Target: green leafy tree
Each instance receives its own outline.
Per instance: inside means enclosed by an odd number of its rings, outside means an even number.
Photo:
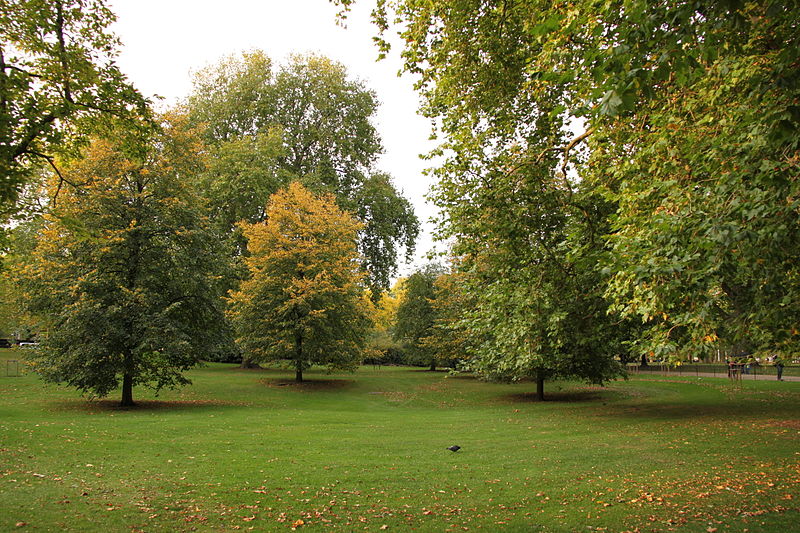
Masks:
[[[591,270],[604,270],[605,295],[613,304],[612,311],[646,324],[637,343],[641,351],[676,360],[747,342],[752,348],[793,350],[798,336],[798,262],[792,251],[798,233],[797,186],[799,128],[797,3],[776,1],[698,2],[670,1],[554,2],[523,0],[511,2],[398,0],[379,3],[374,16],[383,31],[398,19],[407,69],[419,75],[419,87],[425,97],[424,112],[439,122],[444,139],[441,153],[453,155],[440,170],[439,202],[446,208],[453,235],[459,234],[463,204],[477,202],[477,211],[466,216],[479,217],[483,190],[517,201],[506,174],[531,174],[536,167],[545,167],[553,180],[544,194],[558,193],[558,202],[545,202],[572,219],[570,235],[578,228],[572,221],[585,220],[584,235],[599,231],[609,254],[586,253],[579,263]],[[574,248],[565,252],[568,259],[580,257]]]
[[[328,370],[341,369],[354,370],[362,359],[367,334],[371,325],[368,318],[359,256],[356,247],[356,237],[360,224],[352,216],[338,208],[330,195],[316,196],[300,184],[295,182],[271,196],[268,205],[266,222],[255,224],[242,223],[249,253],[246,262],[250,275],[231,296],[231,316],[236,328],[238,341],[248,359],[258,362],[288,360],[295,369],[297,382],[303,381],[303,371],[315,364],[327,366]]]
[[[426,361],[431,371],[436,370],[437,360],[434,353],[427,344],[423,343],[423,339],[430,336],[436,319],[436,314],[433,302],[436,297],[435,283],[437,279],[444,271],[441,265],[431,263],[417,270],[408,277],[403,285],[404,291],[396,311],[396,322],[393,333],[395,340],[402,340],[411,356],[418,361]]]
[[[32,359],[33,368],[47,381],[66,383],[94,396],[106,396],[121,384],[123,406],[133,406],[133,387],[146,386],[156,390],[190,383],[182,374],[214,349],[220,338],[218,325],[222,323],[221,288],[216,280],[225,263],[219,255],[214,234],[209,229],[201,204],[185,177],[202,170],[202,143],[180,117],[173,117],[146,150],[145,159],[130,155],[120,144],[105,140],[94,140],[81,160],[69,164],[66,173],[74,187],[62,189],[57,206],[46,216],[32,253],[17,263],[15,274],[28,310],[40,319],[44,329],[41,350]]]
[[[467,313],[474,305],[467,290],[467,276],[463,271],[454,270],[440,274],[434,281],[434,297],[430,300],[434,316],[434,321],[428,331],[428,335],[420,339],[420,345],[441,365],[453,367],[468,368],[474,353],[474,347],[476,340],[470,328],[466,324]]]
[[[148,103],[127,81],[114,63],[118,43],[107,27],[116,19],[103,0],[0,0],[0,207],[6,209],[15,202],[20,188],[41,163],[46,162],[54,166],[54,155],[78,146],[112,117],[125,120],[129,126],[139,128],[147,125]]]
[[[291,181],[300,181],[314,191],[334,194],[339,207],[356,214],[363,223],[360,231],[359,248],[364,256],[373,295],[378,298],[396,272],[399,257],[404,247],[407,258],[412,254],[419,227],[411,205],[394,187],[389,176],[374,169],[375,160],[382,150],[381,140],[371,122],[377,107],[375,95],[360,82],[349,79],[342,65],[320,56],[297,56],[276,70],[264,52],[256,51],[229,58],[200,72],[195,81],[195,89],[187,102],[193,121],[206,126],[206,139],[218,164],[214,164],[204,179],[204,189],[222,227],[233,233],[239,219],[254,223],[264,220],[266,198]]]

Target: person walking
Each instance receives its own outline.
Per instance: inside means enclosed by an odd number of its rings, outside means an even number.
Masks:
[[[782,381],[782,375],[784,367],[784,364],[782,360],[777,355],[774,361],[774,363],[777,374],[777,379],[778,381]]]

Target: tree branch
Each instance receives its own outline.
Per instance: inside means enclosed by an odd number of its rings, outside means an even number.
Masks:
[[[66,183],[75,188],[79,188],[75,184],[66,179],[55,163],[54,158],[46,154],[32,151],[27,151],[26,153],[46,160],[59,178],[57,189],[52,199],[53,207],[56,207],[59,193],[64,183]]]
[[[594,132],[594,128],[588,128],[587,131],[575,138],[567,144],[567,146],[563,148],[563,155],[562,172],[566,182],[566,168],[568,164],[568,160],[569,152],[577,145],[582,142],[587,138]]]
[[[72,98],[69,80],[67,59],[66,56],[66,48],[64,36],[64,28],[63,5],[61,0],[56,0],[56,33],[58,42],[60,61],[62,69],[64,96],[68,102],[73,103]]]
[[[532,159],[523,160],[506,173],[507,176],[518,170],[524,165],[530,163],[538,163],[550,152],[561,152],[563,156],[563,160],[561,168],[564,184],[571,197],[573,191],[566,174],[566,168],[568,164],[569,153],[572,149],[594,133],[594,128],[589,128],[582,134],[571,140],[566,146],[552,147],[546,148],[536,157]]]

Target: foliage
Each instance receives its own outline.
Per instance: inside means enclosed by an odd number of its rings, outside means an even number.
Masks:
[[[438,364],[455,368],[459,366],[464,368],[468,367],[473,354],[476,341],[470,328],[466,326],[465,320],[468,310],[476,303],[471,300],[466,289],[467,279],[466,273],[456,270],[439,274],[434,281],[433,297],[430,301],[434,320],[427,333],[419,342],[425,352],[430,353],[432,357]]]
[[[67,165],[68,180],[78,187],[61,190],[58,205],[46,216],[32,254],[17,257],[16,275],[27,310],[42,319],[45,328],[41,352],[32,358],[32,366],[48,381],[66,383],[94,396],[106,396],[122,382],[122,405],[133,405],[132,387],[141,385],[156,389],[189,383],[182,375],[220,342],[220,288],[215,278],[225,266],[198,200],[185,177],[202,170],[202,142],[180,117],[168,117],[163,132],[152,140],[145,159],[129,156],[119,144],[106,140],[94,140],[82,159]]]
[[[243,232],[247,239],[249,256],[246,261],[250,276],[231,297],[231,315],[236,327],[239,343],[248,358],[255,361],[289,360],[295,368],[297,381],[302,381],[303,371],[315,364],[325,365],[330,369],[355,369],[361,359],[370,322],[367,316],[358,254],[356,248],[356,235],[360,225],[352,216],[338,208],[330,195],[316,196],[300,184],[295,182],[271,197],[268,205],[266,222],[257,224],[242,223]]]
[[[435,370],[437,361],[433,353],[421,340],[431,335],[436,317],[433,304],[436,294],[434,286],[436,280],[444,271],[440,264],[430,263],[413,272],[405,281],[403,294],[396,311],[396,322],[393,333],[394,339],[403,341],[409,354],[418,361],[425,361],[421,364],[429,365],[431,370]]]
[[[97,132],[110,117],[124,120],[128,127],[141,128],[147,126],[147,101],[130,85],[114,63],[119,43],[107,28],[116,19],[103,0],[0,0],[0,208],[7,209],[15,202],[21,186],[36,170],[38,164],[45,162],[54,165],[54,154],[62,153],[83,143],[90,134]]]
[[[419,226],[410,204],[394,187],[389,176],[374,169],[375,160],[382,150],[380,139],[371,121],[377,108],[376,96],[360,82],[349,79],[342,65],[320,56],[295,56],[285,65],[273,70],[272,62],[263,52],[255,51],[226,59],[200,72],[195,81],[195,90],[188,100],[188,108],[194,121],[206,125],[206,138],[218,163],[204,179],[207,195],[223,228],[232,231],[239,219],[254,223],[264,220],[266,198],[291,181],[300,181],[314,191],[334,194],[340,207],[355,213],[363,223],[360,233],[359,248],[364,256],[373,295],[378,298],[396,272],[400,249],[405,248],[407,258],[412,254]]]
[[[522,196],[508,175],[547,171],[549,183],[538,195],[574,228],[566,232],[577,236],[576,221],[584,219],[587,237],[599,231],[598,252],[607,238],[609,253],[583,253],[575,240],[565,242],[564,257],[575,259],[589,272],[606,268],[591,294],[604,294],[623,317],[646,322],[636,349],[672,359],[738,346],[750,350],[793,350],[797,339],[798,263],[790,245],[798,236],[797,186],[800,58],[797,3],[776,1],[690,2],[676,0],[656,3],[643,0],[553,2],[518,0],[513,2],[396,0],[378,3],[374,18],[382,32],[398,21],[407,70],[419,76],[418,86],[425,97],[424,112],[439,122],[445,139],[439,152],[450,157],[439,173],[438,201],[447,209],[445,234],[461,236],[464,217],[471,217],[478,237],[504,234],[499,222],[481,214],[488,195],[509,203]],[[545,218],[529,224],[531,237],[538,238]],[[553,290],[552,297],[567,301],[573,293]],[[539,268],[535,254],[525,265],[534,274]],[[491,268],[510,264],[504,259]],[[353,1],[336,2],[346,7]]]
[[[383,293],[375,306],[374,321],[375,327],[387,332],[391,332],[394,328],[396,324],[397,312],[399,306],[404,297],[406,290],[406,277],[401,277],[395,281],[390,290]]]
[[[373,303],[374,299],[369,293],[370,316],[373,322],[373,327],[368,340],[368,346],[373,352],[373,356],[364,360],[365,364],[402,364],[406,362],[402,343],[394,338],[393,333],[395,328],[397,310],[405,291],[405,278],[399,278],[388,291],[382,293],[377,302]]]
[[[469,332],[470,353],[469,366],[480,374],[494,378],[516,380],[532,376],[536,379],[539,398],[543,400],[545,380],[578,377],[594,383],[601,383],[620,374],[622,369],[615,359],[622,352],[625,329],[619,327],[618,320],[607,313],[608,306],[603,298],[604,280],[595,265],[605,252],[601,238],[605,216],[602,201],[578,191],[569,194],[552,176],[546,166],[505,172],[490,172],[488,177],[493,187],[484,187],[482,182],[467,180],[440,193],[440,198],[454,200],[450,208],[451,226],[460,234],[452,249],[460,260],[459,268],[463,275],[465,295],[472,304],[466,307],[460,326]],[[463,204],[458,198],[468,196],[475,203]]]

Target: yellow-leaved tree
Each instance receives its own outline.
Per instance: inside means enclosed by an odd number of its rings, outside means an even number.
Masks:
[[[328,370],[354,370],[362,359],[366,338],[370,325],[364,298],[364,272],[355,243],[360,224],[352,215],[338,208],[332,195],[317,196],[297,182],[271,196],[267,210],[266,222],[255,224],[242,223],[241,227],[248,242],[249,256],[246,261],[250,277],[231,296],[230,315],[236,328],[238,342],[248,360],[255,362],[283,360],[290,361],[296,372],[296,381],[303,381],[303,371],[315,364],[327,366]]]

